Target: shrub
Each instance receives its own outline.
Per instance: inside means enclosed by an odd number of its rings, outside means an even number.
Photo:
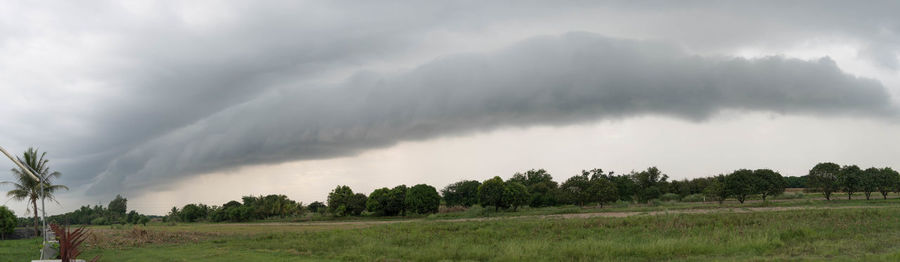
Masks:
[[[683,202],[701,202],[705,201],[705,196],[702,194],[692,194],[687,196],[686,196],[680,200]]]
[[[406,195],[405,206],[411,211],[421,214],[437,213],[440,205],[440,196],[434,187],[424,184],[420,184],[414,186],[409,189]]]
[[[94,225],[108,225],[108,222],[106,218],[104,217],[98,217],[91,220],[91,224]]]
[[[502,207],[504,208],[509,205],[504,201],[503,194],[505,190],[505,185],[503,180],[499,176],[495,176],[494,178],[484,181],[478,189],[478,195],[480,204],[485,207],[490,206],[494,206],[495,211]]]
[[[17,220],[15,214],[5,206],[0,206],[0,239],[5,239],[7,234],[12,234],[17,223]]]
[[[347,186],[337,186],[328,196],[328,208],[330,212],[337,216],[358,215],[366,209],[366,203],[367,197],[362,194],[354,194],[352,190]]]
[[[514,211],[516,211],[518,207],[529,202],[530,198],[527,188],[523,185],[517,182],[506,182],[505,185],[504,198],[507,203],[512,206]]]
[[[660,196],[660,200],[665,201],[677,201],[681,199],[682,198],[678,195],[673,193],[667,193]]]

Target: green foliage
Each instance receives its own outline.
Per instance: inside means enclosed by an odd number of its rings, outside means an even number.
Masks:
[[[872,193],[877,191],[878,187],[879,177],[881,171],[877,168],[871,167],[873,168],[868,168],[859,173],[859,189],[865,194],[866,200],[870,200],[870,197]]]
[[[366,207],[367,211],[371,212],[378,216],[382,216],[387,215],[385,211],[387,206],[390,199],[390,189],[386,188],[380,188],[373,191],[369,196],[367,200]]]
[[[460,206],[469,207],[478,203],[478,188],[481,184],[480,182],[473,180],[463,180],[446,186],[441,192],[447,206]]]
[[[350,206],[352,199],[354,195],[353,191],[347,186],[338,186],[329,193],[327,200],[329,212],[338,216],[346,216],[354,213],[353,207]]]
[[[90,223],[92,225],[108,225],[109,223],[109,221],[104,217],[96,217],[98,218],[94,218]]]
[[[831,194],[841,188],[841,183],[839,180],[839,174],[841,170],[840,166],[834,163],[827,162],[825,163],[819,163],[810,170],[808,176],[808,181],[810,188],[823,193],[828,201],[831,199]]]
[[[798,177],[794,176],[786,176],[788,177],[784,177],[785,183],[785,187],[788,188],[807,188],[809,187],[808,180],[808,176],[802,176]]]
[[[693,194],[685,196],[680,200],[683,202],[701,202],[705,201],[706,197],[705,195],[701,194]]]
[[[704,190],[704,195],[711,200],[717,201],[721,204],[728,197],[729,193],[726,187],[726,176],[721,174],[714,177],[709,178],[709,182],[708,186]]]
[[[592,179],[592,187],[590,191],[593,195],[593,200],[595,201],[602,207],[604,203],[615,202],[618,198],[618,194],[616,185],[612,182],[604,178],[597,177]]]
[[[519,206],[527,204],[531,199],[528,190],[525,185],[517,182],[506,182],[505,184],[504,199],[507,204],[513,207],[513,210],[516,211]]]
[[[119,217],[123,217],[126,215],[127,207],[127,199],[123,197],[120,195],[116,195],[116,196],[113,200],[109,202],[107,210],[108,209],[112,215]]]
[[[880,168],[876,179],[877,181],[877,191],[881,193],[884,199],[887,199],[886,195],[900,184],[900,173],[888,167]]]
[[[395,215],[399,214],[405,216],[407,209],[406,202],[406,198],[408,190],[407,186],[403,185],[399,185],[391,189],[388,200],[388,203],[385,210],[385,214],[390,215]]]
[[[5,239],[7,235],[14,233],[14,228],[16,227],[17,221],[16,217],[13,211],[12,211],[5,206],[0,206],[0,239]]]
[[[725,189],[728,193],[728,195],[735,197],[740,203],[744,203],[748,195],[757,193],[759,192],[757,178],[752,170],[744,169],[735,171],[725,177]]]
[[[660,196],[660,200],[663,201],[679,201],[681,198],[681,196],[677,194],[673,193],[667,193]]]
[[[657,199],[666,190],[668,185],[667,182],[668,176],[664,174],[656,167],[651,167],[646,170],[633,174],[632,177],[637,187],[636,193],[640,202],[646,202],[651,199]]]
[[[557,204],[557,193],[558,185],[547,171],[543,169],[532,169],[522,173],[516,173],[506,182],[516,182],[525,186],[530,195],[529,206],[534,207],[552,206]]]
[[[8,181],[0,182],[0,185],[5,184],[13,185],[13,189],[7,192],[7,196],[15,200],[20,201],[27,200],[30,204],[29,209],[33,215],[33,228],[36,235],[40,232],[38,225],[38,200],[41,196],[50,201],[55,201],[54,193],[63,189],[68,190],[68,186],[53,184],[53,179],[61,177],[61,173],[56,171],[50,173],[49,160],[45,159],[47,152],[39,154],[37,149],[29,148],[24,152],[21,160],[22,164],[34,171],[34,175],[39,177],[40,180],[33,179],[26,170],[19,168],[15,168],[10,171],[14,174],[15,181]]]
[[[594,198],[594,194],[591,191],[593,184],[590,180],[588,171],[582,171],[582,174],[571,177],[564,182],[559,188],[562,196],[566,203],[576,204],[580,206],[583,206]]]
[[[852,199],[852,195],[860,190],[861,184],[862,170],[858,166],[854,165],[849,165],[841,168],[838,174],[838,182],[842,191],[848,194],[848,199]]]
[[[498,175],[493,178],[489,179],[485,181],[480,185],[478,189],[478,193],[479,201],[482,206],[493,206],[496,210],[507,207],[509,205],[504,200],[505,183]]]
[[[326,211],[327,207],[324,203],[318,201],[314,201],[307,206],[307,208],[310,212],[317,213],[323,212]]]
[[[188,222],[194,222],[202,218],[206,218],[206,210],[199,205],[195,204],[186,204],[181,210],[178,215],[181,221]]]
[[[408,210],[420,214],[424,214],[437,213],[440,206],[441,198],[437,191],[434,187],[424,184],[420,184],[410,187],[406,195],[406,199],[405,204]]]
[[[765,201],[768,196],[774,196],[779,195],[783,193],[785,189],[785,183],[784,179],[780,173],[773,171],[769,169],[758,169],[753,171],[755,178],[756,187],[757,193],[761,194],[762,199]]]

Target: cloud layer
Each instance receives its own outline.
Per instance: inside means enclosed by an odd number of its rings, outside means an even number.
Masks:
[[[435,60],[407,72],[392,74],[360,73],[342,83],[333,85],[283,87],[142,144],[113,161],[96,183],[92,191],[101,192],[105,189],[148,189],[185,176],[255,164],[276,163],[293,160],[317,159],[348,155],[405,141],[513,126],[554,125],[658,113],[699,122],[722,110],[746,110],[819,115],[848,114],[871,117],[893,117],[896,111],[886,90],[879,82],[842,73],[829,58],[807,61],[777,57],[754,59],[694,56],[672,46],[659,43],[614,39],[588,33],[569,33],[559,36],[537,37],[492,53],[451,55]]]

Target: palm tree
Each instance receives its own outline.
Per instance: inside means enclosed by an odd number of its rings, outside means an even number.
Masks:
[[[15,168],[11,170],[17,182],[4,181],[0,184],[9,184],[13,185],[14,189],[8,192],[7,196],[19,201],[28,199],[31,203],[30,211],[33,211],[34,217],[34,226],[35,234],[40,234],[38,227],[38,214],[37,201],[41,196],[41,183],[28,175],[26,171],[19,168]],[[51,179],[60,177],[61,173],[57,171],[49,172],[49,168],[47,164],[49,160],[44,159],[47,153],[45,152],[39,155],[37,149],[30,148],[24,152],[22,163],[34,171],[36,176],[40,177],[43,182],[43,191],[45,199],[55,201],[53,193],[61,189],[69,190],[69,188],[63,185],[53,185]]]

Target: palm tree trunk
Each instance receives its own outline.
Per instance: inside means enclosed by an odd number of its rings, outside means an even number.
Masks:
[[[38,214],[36,202],[36,199],[32,199],[33,208],[34,214],[34,231],[36,236],[39,236],[43,234],[41,233],[39,233],[38,224]]]

